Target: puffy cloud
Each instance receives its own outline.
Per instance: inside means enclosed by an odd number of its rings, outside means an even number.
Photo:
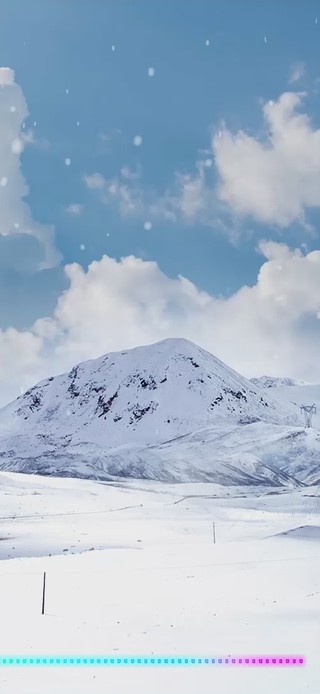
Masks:
[[[0,86],[11,85],[13,85],[15,81],[15,75],[14,70],[8,67],[0,67]]]
[[[0,72],[0,205],[0,234],[5,236],[15,234],[28,234],[34,236],[44,248],[44,259],[40,267],[52,267],[58,262],[59,256],[54,247],[54,240],[53,229],[35,221],[32,216],[29,206],[24,198],[28,195],[28,188],[21,171],[20,156],[26,144],[30,139],[30,135],[22,130],[22,125],[28,114],[27,105],[20,86],[15,82],[15,72],[9,68],[1,67]]]
[[[0,330],[0,381],[1,387],[0,404],[4,404],[18,395],[33,384],[35,377],[37,381],[45,375],[48,365],[45,360],[41,360],[41,349],[43,345],[42,339],[36,335],[34,331],[30,331],[20,332],[12,327],[4,331]]]
[[[307,115],[299,113],[298,109],[302,104],[303,94],[286,92],[277,101],[264,104],[263,113],[267,128],[267,138],[264,143],[240,130],[235,135],[225,128],[214,136],[212,144],[216,167],[219,175],[218,196],[236,213],[243,216],[249,215],[260,222],[268,224],[273,223],[284,228],[295,222],[304,222],[306,209],[320,207],[320,130],[313,127]]]
[[[169,278],[159,268],[157,263],[130,256],[118,261],[107,256],[91,263],[86,271],[77,264],[68,265],[65,270],[69,281],[69,288],[60,296],[53,317],[38,320],[30,331],[26,333],[11,330],[0,333],[1,389],[2,402],[19,393],[20,386],[30,385],[46,375],[54,374],[68,369],[78,361],[96,357],[106,352],[150,343],[168,337],[179,336],[192,340],[208,350],[246,376],[263,374],[286,375],[320,382],[319,344],[320,334],[320,250],[304,255],[300,250],[291,250],[284,244],[266,241],[261,243],[259,249],[265,258],[254,286],[245,286],[228,298],[217,298],[199,289],[185,277]]]

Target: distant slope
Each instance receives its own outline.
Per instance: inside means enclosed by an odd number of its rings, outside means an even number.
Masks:
[[[275,392],[276,397],[283,405],[288,404],[296,406],[299,412],[300,412],[300,405],[310,405],[315,404],[317,413],[312,416],[312,426],[317,429],[320,429],[320,385],[288,385],[286,386],[278,386]],[[301,423],[304,423],[304,416],[301,412],[299,416]]]
[[[305,382],[295,379],[283,377],[278,377],[262,376],[257,378],[251,378],[250,381],[255,385],[261,388],[277,388],[285,386],[293,386],[308,385]]]
[[[320,526],[305,525],[305,526],[296,527],[284,532],[279,533],[274,537],[281,537],[286,536],[294,539],[298,538],[314,540],[320,540]]]

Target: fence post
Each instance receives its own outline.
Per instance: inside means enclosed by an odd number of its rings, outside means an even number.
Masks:
[[[45,600],[46,582],[46,572],[44,572],[43,577],[43,584],[42,601],[42,615],[44,615],[45,611]]]
[[[215,522],[213,522],[213,542],[215,545],[216,541],[215,526]]]

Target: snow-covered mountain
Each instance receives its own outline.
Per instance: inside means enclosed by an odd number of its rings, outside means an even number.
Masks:
[[[202,479],[226,483],[265,483],[280,484],[307,480],[306,469],[317,475],[316,457],[320,452],[320,443],[317,432],[311,432],[307,441],[299,408],[292,403],[279,399],[276,393],[264,390],[241,376],[210,354],[189,341],[181,339],[167,339],[153,345],[111,354],[79,364],[68,373],[42,381],[0,411],[0,469],[108,479],[111,475],[185,481]]]
[[[297,379],[282,377],[272,377],[263,375],[263,376],[255,378],[251,378],[250,381],[255,385],[262,388],[277,388],[287,386],[295,386],[306,385],[305,382]]]
[[[77,365],[69,373],[47,379],[32,388],[0,411],[0,433],[31,435],[38,441],[39,437],[62,438],[69,444],[84,442],[101,443],[105,448],[134,443],[143,444],[159,442],[193,431],[199,427],[226,418],[237,422],[241,416],[277,423],[295,423],[295,415],[292,407],[285,405],[279,409],[279,404],[268,392],[268,397],[258,388],[207,352],[184,339],[167,339],[153,345],[110,354]]]

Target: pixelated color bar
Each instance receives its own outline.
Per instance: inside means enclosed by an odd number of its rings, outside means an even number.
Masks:
[[[121,657],[107,656],[94,657],[90,656],[84,657],[76,657],[56,656],[52,657],[44,656],[14,656],[0,656],[0,666],[87,666],[91,667],[96,666],[171,666],[189,666],[202,665],[206,666],[213,665],[271,667],[277,666],[282,667],[297,667],[305,665],[306,660],[304,656],[283,655],[232,656],[224,657],[207,657],[157,656],[148,657],[141,656],[135,657],[131,656]]]

